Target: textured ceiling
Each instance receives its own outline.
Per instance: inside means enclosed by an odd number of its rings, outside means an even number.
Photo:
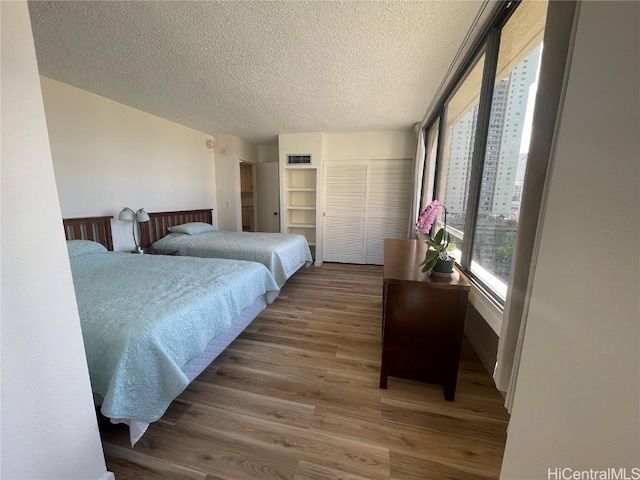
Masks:
[[[421,119],[483,2],[477,1],[442,1],[286,2],[268,1],[198,2],[38,1],[29,3],[39,67],[41,74],[209,134],[231,134],[258,144],[273,143],[278,133],[311,132],[357,132],[408,128]]]

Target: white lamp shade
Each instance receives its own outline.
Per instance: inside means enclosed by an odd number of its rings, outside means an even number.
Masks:
[[[134,215],[132,210],[128,208],[124,207],[120,212],[118,218],[122,221],[131,221],[134,219]]]
[[[150,218],[146,211],[143,209],[141,209],[137,212],[136,217],[139,223],[140,222],[146,222],[150,221]]]

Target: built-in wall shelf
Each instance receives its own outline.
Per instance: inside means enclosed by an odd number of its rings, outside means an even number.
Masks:
[[[309,245],[313,257],[317,265],[321,264],[323,243],[322,239],[323,221],[321,214],[323,206],[322,197],[322,134],[318,133],[297,133],[295,134],[282,134],[278,135],[279,151],[280,207],[280,224],[282,232],[300,235],[305,237]],[[309,156],[310,163],[294,163],[289,161],[292,157]]]
[[[283,199],[282,222],[282,232],[301,235],[305,237],[315,258],[315,248],[317,244],[318,224],[318,187],[317,183],[318,175],[316,168],[305,166],[305,168],[286,166],[282,172],[283,187],[282,194]]]
[[[285,227],[289,228],[310,229],[314,229],[316,228],[316,224],[315,223],[311,224],[312,223],[308,224],[292,223],[293,224],[289,224]]]

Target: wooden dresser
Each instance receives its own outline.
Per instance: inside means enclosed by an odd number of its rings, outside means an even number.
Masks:
[[[421,273],[419,265],[424,259],[427,248],[426,244],[420,240],[384,239],[383,315],[382,319],[383,343],[380,388],[386,388],[388,375],[444,385],[445,400],[454,401],[461,345],[470,284],[456,270],[449,279]]]

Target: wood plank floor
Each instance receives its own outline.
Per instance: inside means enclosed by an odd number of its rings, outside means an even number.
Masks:
[[[328,264],[299,271],[284,287],[280,296],[248,328],[171,406],[163,418],[152,425],[133,450],[128,444],[127,429],[102,422],[101,429],[108,468],[116,474],[117,480],[138,479],[183,479],[206,480],[284,479],[301,480],[335,479],[356,480],[394,479],[399,480],[452,479],[469,480],[498,478],[504,448],[508,418],[502,399],[472,349],[464,343],[455,402],[445,402],[441,387],[389,377],[388,390],[378,389],[381,346],[381,267]]]

